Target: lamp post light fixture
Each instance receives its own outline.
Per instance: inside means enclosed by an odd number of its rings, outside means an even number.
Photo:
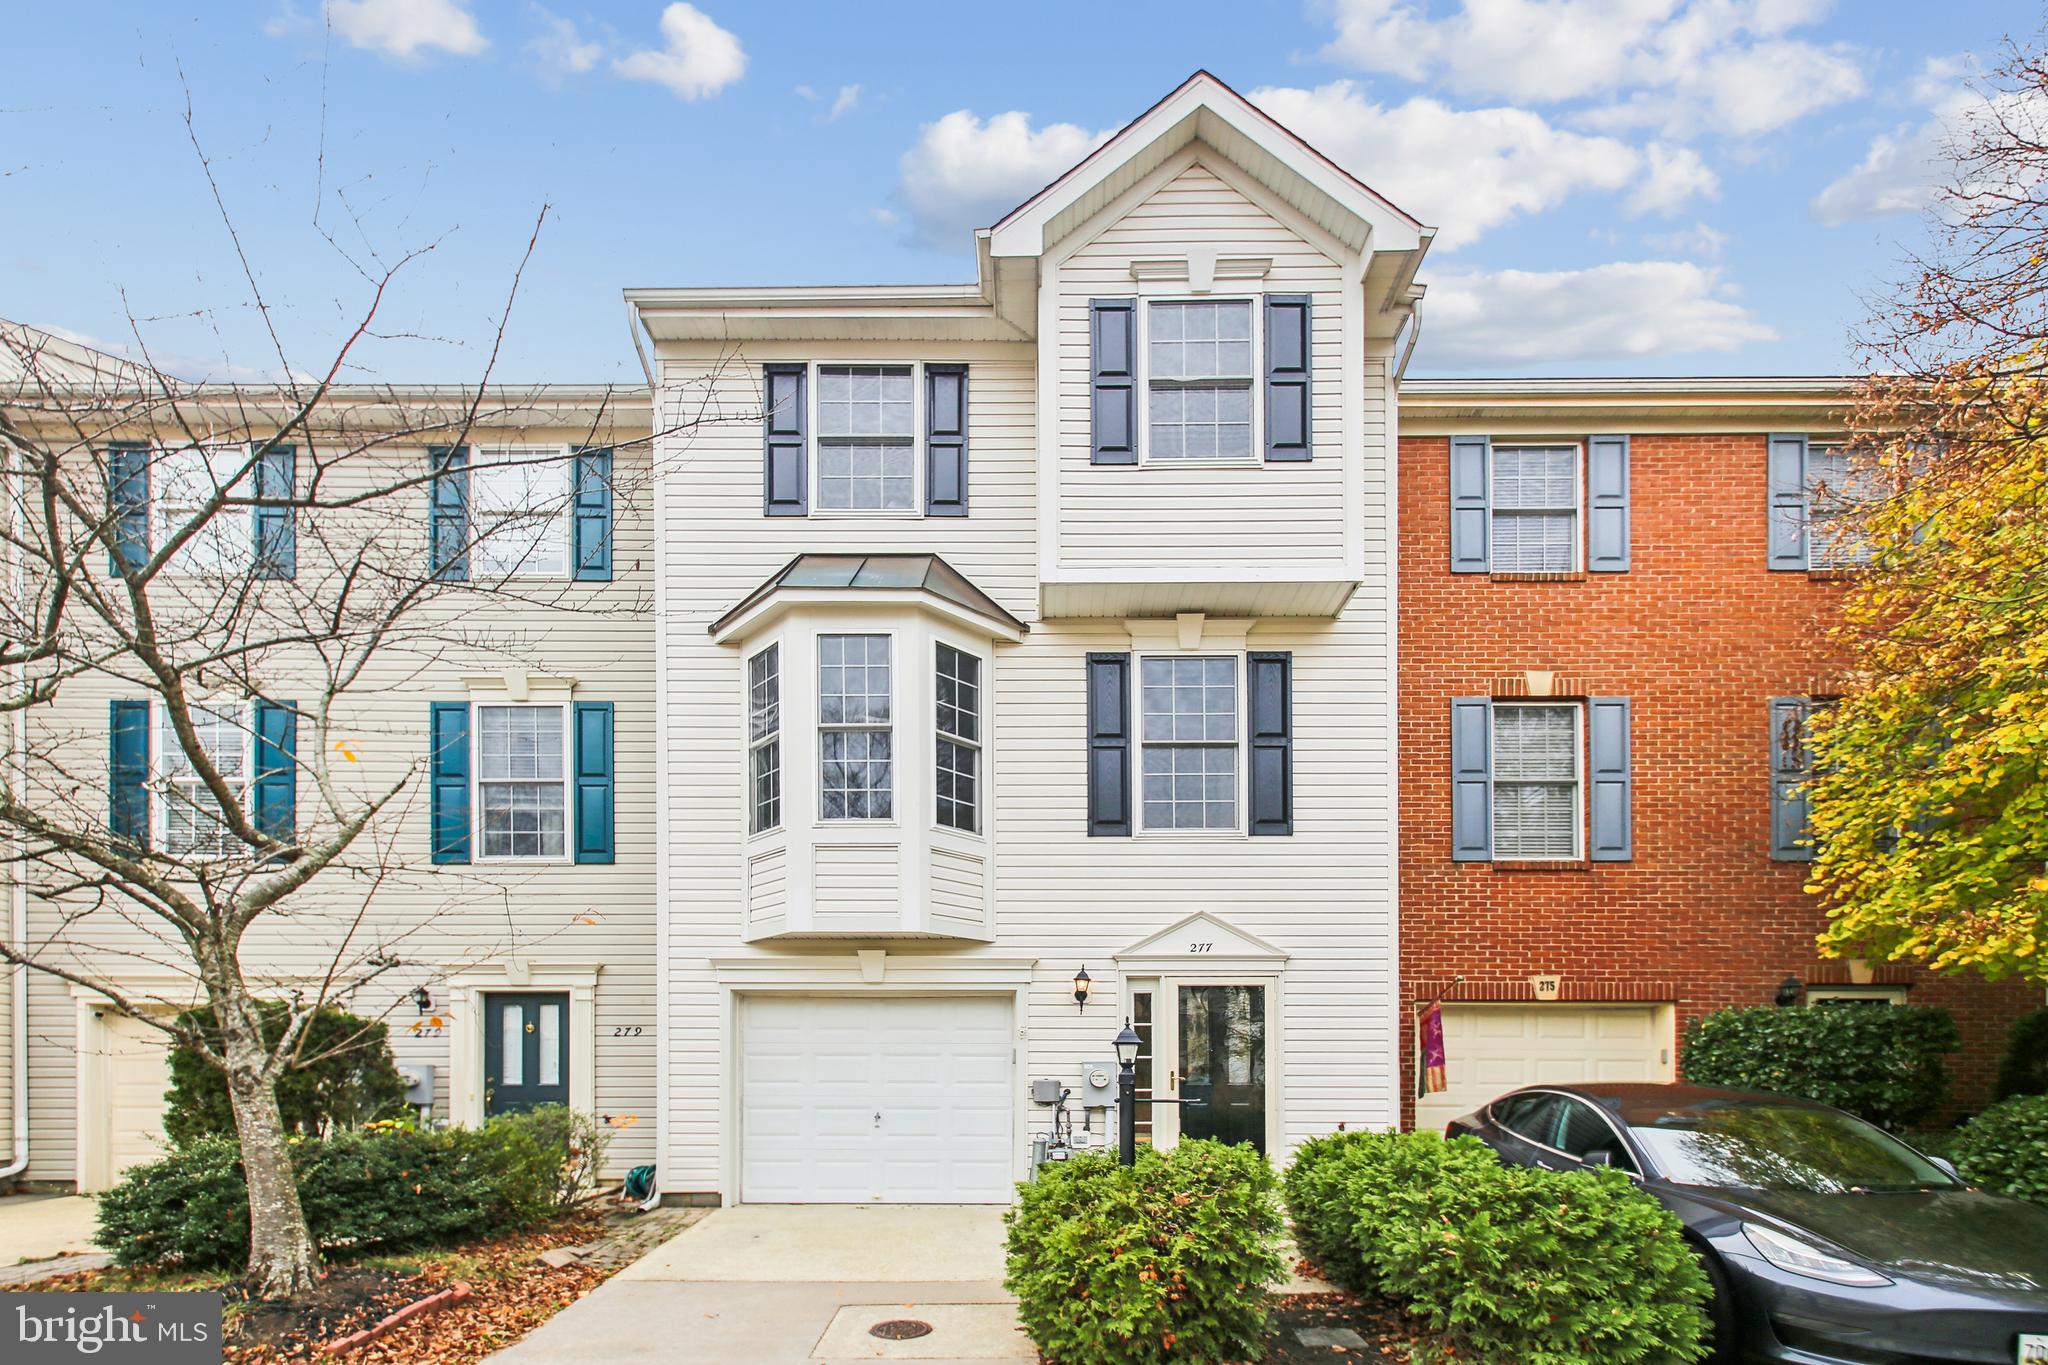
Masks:
[[[410,998],[415,1005],[419,1015],[425,1016],[433,1006],[432,998],[425,985],[418,985],[410,994]]]
[[[1791,1007],[1797,1003],[1804,986],[1797,976],[1788,976],[1779,986],[1775,996],[1775,1004],[1780,1008]]]
[[[1119,1162],[1126,1166],[1134,1165],[1136,1150],[1136,1080],[1135,1061],[1143,1043],[1127,1018],[1123,1028],[1113,1042],[1119,1064],[1118,1091],[1119,1137]]]
[[[1073,978],[1073,996],[1077,1003],[1077,1012],[1084,1011],[1091,989],[1092,980],[1084,964]]]

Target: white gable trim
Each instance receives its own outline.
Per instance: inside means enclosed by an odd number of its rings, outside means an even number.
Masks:
[[[1143,975],[1233,972],[1278,973],[1289,956],[1271,944],[1229,924],[1226,920],[1206,911],[1195,913],[1115,954],[1118,969],[1124,976]]]

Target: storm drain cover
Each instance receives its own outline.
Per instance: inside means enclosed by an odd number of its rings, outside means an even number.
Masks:
[[[917,1339],[931,1334],[934,1329],[931,1323],[914,1319],[893,1319],[876,1323],[868,1329],[870,1335],[884,1340],[901,1341]]]

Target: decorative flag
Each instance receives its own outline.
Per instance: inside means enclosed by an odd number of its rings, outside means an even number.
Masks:
[[[1421,1056],[1420,1094],[1424,1095],[1444,1092],[1448,1085],[1445,1047],[1440,1003],[1432,1001],[1418,1018],[1419,1043]]]

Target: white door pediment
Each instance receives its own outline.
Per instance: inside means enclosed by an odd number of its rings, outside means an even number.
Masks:
[[[1219,969],[1278,971],[1285,964],[1287,953],[1207,912],[1199,912],[1122,950],[1114,958],[1124,975],[1201,972]]]

